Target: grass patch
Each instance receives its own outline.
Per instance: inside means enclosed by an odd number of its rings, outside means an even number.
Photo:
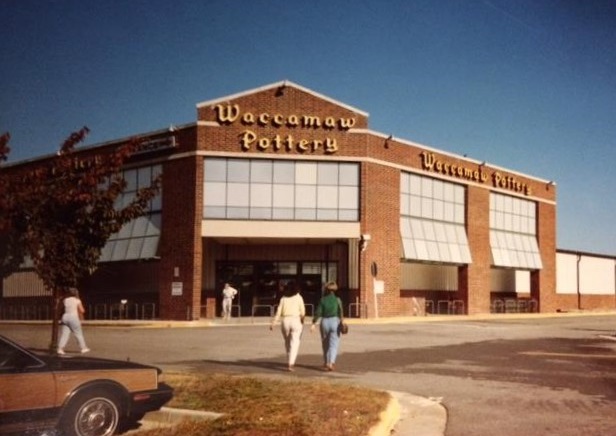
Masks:
[[[179,408],[226,413],[223,417],[213,421],[183,422],[176,427],[137,431],[138,436],[222,435],[245,436],[311,436],[321,434],[348,436],[366,436],[372,426],[376,424],[390,397],[387,393],[349,385],[316,381],[290,381],[279,379],[250,377],[224,374],[185,374],[167,373],[165,379],[175,390],[174,399],[166,406]]]

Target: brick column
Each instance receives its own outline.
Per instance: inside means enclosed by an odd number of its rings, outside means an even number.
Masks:
[[[472,263],[466,266],[460,267],[458,275],[458,294],[461,299],[466,300],[467,314],[490,313],[490,268],[491,260],[489,222],[489,208],[490,190],[469,186],[467,190],[466,207],[466,224],[469,246],[471,251]]]
[[[175,320],[191,320],[200,318],[202,271],[202,243],[201,239],[202,197],[202,185],[203,159],[197,156],[192,156],[165,163],[163,171],[163,206],[160,254],[161,258],[160,269],[160,315],[162,319]],[[178,295],[172,295],[175,288]],[[181,293],[178,291],[181,283]]]

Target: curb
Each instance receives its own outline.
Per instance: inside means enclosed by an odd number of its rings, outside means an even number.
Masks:
[[[139,430],[164,427],[171,427],[185,420],[191,421],[212,420],[216,419],[224,415],[223,413],[210,412],[206,411],[199,411],[166,407],[163,407],[157,411],[147,413],[141,421],[140,419],[141,426]]]
[[[444,436],[447,423],[447,409],[441,404],[442,398],[426,398],[402,392],[389,392],[399,401],[401,406],[400,415],[391,434],[422,436]]]
[[[400,418],[401,412],[401,408],[400,403],[393,393],[389,391],[390,399],[385,410],[380,413],[379,418],[379,423],[375,424],[369,431],[368,436],[386,436],[391,435],[394,431],[395,424],[397,423]]]

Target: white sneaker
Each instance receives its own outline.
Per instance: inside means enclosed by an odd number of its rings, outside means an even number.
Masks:
[[[57,352],[58,355],[64,355],[66,354],[64,350],[62,349],[58,349]]]
[[[83,354],[87,353],[91,351],[89,348],[85,348],[81,350],[82,355]]]

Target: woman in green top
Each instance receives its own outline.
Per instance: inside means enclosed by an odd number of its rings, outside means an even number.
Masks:
[[[315,311],[310,332],[314,331],[316,323],[321,319],[320,329],[325,371],[333,371],[335,366],[339,343],[339,325],[343,316],[341,299],[336,294],[338,287],[335,282],[329,282],[326,286],[326,295],[321,298]]]

